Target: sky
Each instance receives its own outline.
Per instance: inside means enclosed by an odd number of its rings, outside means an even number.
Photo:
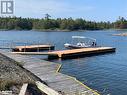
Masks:
[[[46,12],[47,13],[50,14],[52,18],[67,18],[71,17],[75,19],[76,18],[83,18],[87,20],[98,21],[113,21],[117,20],[119,16],[127,17],[127,0],[14,0],[14,14],[12,15],[24,17],[41,18],[45,17]]]

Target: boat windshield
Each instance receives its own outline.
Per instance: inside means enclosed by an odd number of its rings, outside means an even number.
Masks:
[[[77,45],[78,44],[79,46],[79,43],[86,46],[90,46],[94,43],[96,43],[96,39],[90,37],[78,36],[72,36],[72,44]]]
[[[83,39],[87,37],[81,36],[72,36],[73,39]]]

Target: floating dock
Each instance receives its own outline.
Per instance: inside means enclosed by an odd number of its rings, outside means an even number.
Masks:
[[[54,50],[55,46],[51,45],[30,45],[26,46],[17,46],[11,50],[14,52],[34,52],[46,50]]]
[[[15,54],[10,53],[4,50],[0,50],[0,53],[12,59],[21,64],[22,64],[23,68],[24,68],[32,73],[43,81],[46,82],[49,87],[58,92],[63,93],[63,95],[78,95],[76,94],[81,95],[100,95],[100,94],[87,86],[79,81],[75,78],[58,72],[60,71],[62,65],[52,62],[42,60],[32,57],[23,55]],[[54,95],[56,94],[51,94]]]
[[[115,48],[111,47],[97,47],[95,48],[84,48],[78,49],[66,50],[58,51],[50,52],[52,53],[48,56],[51,58],[53,57],[66,58],[80,56],[84,56],[82,55],[87,56],[99,54],[107,53],[111,52],[115,52]]]
[[[112,52],[115,52],[115,48],[111,47],[97,47],[93,48],[82,48],[78,49],[64,50],[57,51],[47,52],[14,52],[12,53],[27,55],[48,55],[49,58],[66,58],[75,57],[79,56],[77,57],[82,56],[87,56],[101,54]]]

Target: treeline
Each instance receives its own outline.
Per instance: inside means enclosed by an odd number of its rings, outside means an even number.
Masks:
[[[0,29],[9,30],[14,30],[12,29],[19,30],[29,30],[33,29],[42,30],[97,30],[104,29],[117,28],[124,29],[122,28],[127,28],[127,20],[123,19],[125,18],[120,18],[120,19],[113,23],[109,22],[103,22],[87,21],[85,20],[80,18],[76,19],[69,18],[65,19],[67,18],[62,19],[60,18],[55,19],[51,19],[49,15],[48,14],[45,18],[39,19],[29,18],[13,17],[0,17]]]
[[[35,19],[31,22],[33,22],[33,29],[53,29],[68,30],[96,30],[103,29],[107,29],[111,28],[111,23],[109,22],[97,22],[87,21],[83,19],[79,18],[80,19],[75,19],[75,20],[71,18],[65,19],[67,18],[61,19],[62,18],[59,18],[55,19],[42,19],[38,20],[40,19]]]
[[[0,29],[9,30],[14,30],[12,29],[21,30],[25,30],[23,29],[31,30],[33,26],[33,22],[30,21],[32,20],[28,18],[24,18],[18,17],[20,18],[14,17],[9,17],[3,18],[5,17],[0,17]]]
[[[119,17],[119,19],[114,23],[114,27],[118,29],[127,29],[127,20],[123,17]]]

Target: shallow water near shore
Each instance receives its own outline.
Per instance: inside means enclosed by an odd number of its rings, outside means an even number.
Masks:
[[[24,44],[35,43],[51,43],[55,45],[57,50],[65,49],[63,45],[63,44],[67,42],[71,42],[71,36],[77,35],[89,37],[93,37],[93,38],[97,39],[97,44],[103,46],[109,46],[116,47],[116,52],[114,53],[88,57],[79,58],[63,60],[58,59],[54,60],[49,60],[51,61],[62,64],[62,67],[60,71],[61,72],[75,77],[82,82],[91,88],[99,91],[101,94],[106,95],[126,95],[127,91],[126,89],[127,87],[127,74],[126,76],[127,70],[127,37],[117,36],[112,36],[112,34],[114,34],[126,32],[124,29],[124,31],[120,30],[106,30],[104,31],[94,31],[76,32],[49,32],[29,31],[0,31],[0,35],[1,45],[6,41],[7,42],[14,40],[12,41],[20,41],[23,45],[25,41],[26,42],[28,42]],[[35,56],[36,58],[45,59],[48,57],[46,56]]]

